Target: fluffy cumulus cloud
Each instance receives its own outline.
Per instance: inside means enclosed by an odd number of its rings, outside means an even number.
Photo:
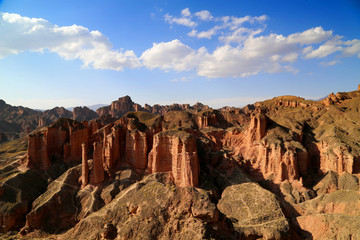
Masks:
[[[173,69],[177,71],[188,71],[196,68],[203,59],[206,52],[205,48],[201,48],[196,51],[180,42],[177,38],[175,40],[168,42],[157,43],[159,44],[154,43],[152,48],[148,49],[142,54],[141,58],[143,65],[150,69],[159,68],[163,70],[168,70]]]
[[[191,14],[189,10],[189,8],[186,8],[181,11],[181,16],[179,17],[175,17],[168,14],[167,13],[164,17],[166,22],[170,23],[171,24],[175,23],[181,25],[183,25],[189,27],[196,27],[197,25],[198,24],[191,20]]]
[[[1,13],[0,18],[0,32],[6,33],[1,36],[0,41],[0,59],[12,54],[17,54],[26,51],[30,51],[41,52],[48,51],[56,53],[67,60],[79,59],[83,62],[85,67],[92,67],[96,69],[103,69],[122,70],[125,68],[135,68],[140,66],[140,62],[133,51],[119,51],[112,49],[112,45],[108,39],[98,31],[90,31],[84,27],[75,25],[60,27],[40,18],[30,18],[21,16],[17,14]]]
[[[177,60],[175,55],[168,54],[165,46],[175,43],[174,41],[167,43],[156,44],[146,52],[146,59],[153,59],[143,64],[149,68],[171,69],[185,71],[195,70],[198,75],[210,78],[243,77],[257,74],[261,72],[269,73],[286,72],[299,72],[291,64],[300,60],[304,61],[310,59],[320,59],[325,58],[337,53],[344,57],[356,55],[360,58],[360,40],[356,39],[348,41],[344,41],[342,36],[334,35],[331,30],[325,30],[321,27],[314,27],[301,32],[285,35],[272,33],[267,35],[263,34],[266,27],[265,21],[269,18],[265,15],[257,16],[245,16],[241,17],[231,16],[226,16],[214,17],[210,12],[203,10],[192,14],[188,8],[181,11],[181,17],[165,15],[165,20],[170,23],[175,23],[184,25],[192,29],[186,35],[200,39],[212,39],[217,38],[218,43],[218,47],[210,53],[205,47],[197,50],[193,49],[176,39],[176,45],[181,46],[181,57]],[[165,61],[157,61],[157,59],[152,57],[153,52],[157,54],[160,52],[170,58]],[[338,60],[334,61],[328,60],[319,64],[323,66],[332,66],[338,63]],[[177,20],[184,19],[193,24],[184,24]],[[142,57],[144,61],[144,53]]]
[[[212,19],[213,19],[213,17],[210,12],[206,10],[201,10],[203,11],[196,12],[194,15],[198,17],[200,19],[204,21],[208,21]]]
[[[332,36],[332,31],[326,31],[321,27],[315,27],[300,33],[295,33],[288,36],[287,40],[289,43],[298,44],[308,44],[306,45],[322,42],[328,39]]]
[[[185,44],[186,36],[181,40],[175,39],[171,41],[155,43],[137,57],[133,50],[123,51],[114,50],[110,41],[98,31],[91,31],[84,27],[75,25],[61,27],[39,18],[27,18],[16,14],[2,13],[0,17],[0,32],[7,32],[0,37],[0,58],[26,51],[34,51],[41,52],[46,51],[55,52],[66,60],[80,59],[85,67],[92,67],[96,69],[105,69],[122,70],[126,68],[144,67],[150,69],[160,69],[166,71],[191,71],[200,76],[211,78],[242,77],[254,75],[260,73],[299,72],[291,65],[296,62],[321,59],[320,66],[334,66],[340,61],[332,59],[333,56],[344,57],[356,56],[360,58],[360,39],[344,40],[344,37],[336,35],[330,30],[326,30],[319,26],[302,31],[286,35],[276,33],[264,34],[268,17],[264,15],[256,16],[213,16],[207,9],[192,13],[188,7],[180,12],[178,16],[164,15],[165,22],[173,26],[180,25],[189,29],[187,33],[188,38],[195,38],[205,44],[209,41],[215,41],[216,49],[210,50],[204,46],[195,49]]]
[[[295,73],[299,71],[288,64],[298,61],[299,57],[308,58],[317,56],[323,57],[331,52],[319,54],[317,49],[321,49],[323,45],[314,50],[310,49],[304,52],[304,46],[328,40],[325,44],[329,44],[332,35],[331,31],[325,31],[320,26],[306,31],[285,36],[278,34],[271,34],[263,36],[258,35],[262,31],[252,31],[242,28],[237,29],[237,35],[244,33],[243,37],[233,41],[226,41],[239,43],[234,45],[226,44],[218,46],[213,52],[209,53],[207,49],[203,48],[195,50],[177,40],[169,42],[154,44],[152,48],[144,52],[141,58],[144,65],[150,69],[157,68],[168,70],[173,69],[177,71],[185,71],[196,70],[198,75],[210,78],[243,77],[258,74],[259,72],[274,73],[287,71]]]

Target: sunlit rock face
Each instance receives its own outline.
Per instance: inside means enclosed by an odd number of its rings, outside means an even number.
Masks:
[[[191,238],[206,239],[321,239],[357,237],[360,200],[359,191],[360,156],[359,111],[360,96],[359,91],[331,94],[325,100],[313,101],[291,96],[278,97],[239,109],[227,107],[218,110],[204,109],[196,112],[191,105],[177,105],[178,109],[156,107],[160,116],[142,110],[128,98],[111,105],[115,117],[108,114],[95,120],[79,122],[68,119],[63,119],[29,134],[26,156],[24,145],[22,154],[12,161],[6,159],[0,163],[0,215],[1,231],[21,229],[20,233],[35,237],[43,236],[64,239],[178,239]],[[149,111],[154,108],[146,106]]]

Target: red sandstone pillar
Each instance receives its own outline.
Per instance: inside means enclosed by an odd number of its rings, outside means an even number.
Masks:
[[[94,144],[93,163],[92,177],[91,182],[94,184],[98,184],[104,181],[104,172],[102,154],[102,144],[98,143],[100,142],[95,142]]]
[[[82,143],[82,175],[82,186],[86,186],[88,184],[89,180],[88,178],[89,174],[89,168],[87,158],[87,151],[85,143]]]

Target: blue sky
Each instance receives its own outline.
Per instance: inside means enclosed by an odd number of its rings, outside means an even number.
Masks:
[[[227,105],[237,107],[281,95],[293,95],[316,99],[333,92],[355,90],[360,81],[360,2],[355,0],[324,0],[312,1],[308,0],[276,1],[263,0],[241,1],[194,1],[178,0],[166,1],[132,0],[124,1],[106,0],[102,1],[86,0],[73,1],[17,0],[0,0],[0,98],[11,104],[43,109],[59,106],[71,107],[102,103],[107,104],[121,96],[128,95],[136,102],[141,104],[204,103],[216,108]]]

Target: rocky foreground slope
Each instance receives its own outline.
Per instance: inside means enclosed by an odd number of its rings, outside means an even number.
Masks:
[[[299,97],[289,96],[278,97],[239,109],[234,108],[218,110],[183,107],[178,111],[165,111],[160,114],[129,109],[120,104],[98,110],[98,114],[110,113],[112,117],[103,117],[96,120],[78,122],[70,119],[60,119],[48,126],[29,133],[26,155],[19,155],[8,145],[0,145],[1,152],[0,177],[0,223],[2,235],[26,239],[34,237],[49,239],[280,239],[360,239],[360,206],[359,183],[360,161],[360,90],[346,93],[330,94],[326,99],[319,101],[309,101]]]

